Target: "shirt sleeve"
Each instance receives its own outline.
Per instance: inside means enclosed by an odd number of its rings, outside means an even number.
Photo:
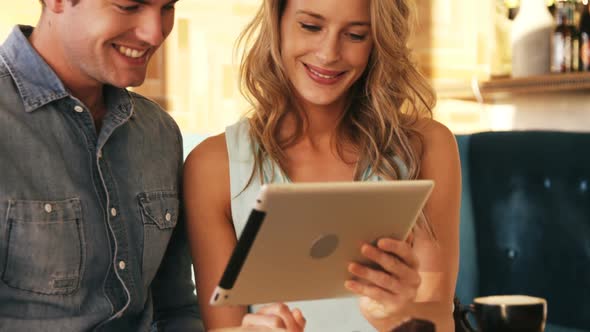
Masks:
[[[183,162],[182,139],[178,130],[180,143],[179,171],[178,182],[180,202],[180,210],[178,222],[173,232],[165,254],[158,271],[151,285],[154,307],[154,314],[152,331],[164,332],[187,331],[205,332],[199,311],[195,287],[192,276],[192,261],[188,241],[182,196],[182,166]]]

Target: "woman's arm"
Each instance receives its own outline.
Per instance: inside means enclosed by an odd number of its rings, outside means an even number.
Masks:
[[[229,161],[226,148],[225,138],[223,134],[205,140],[194,149],[188,156],[185,164],[183,186],[187,223],[188,235],[195,273],[199,305],[205,326],[207,330],[224,327],[239,326],[247,310],[245,306],[231,306],[214,307],[209,305],[209,299],[222,274],[226,264],[236,244],[236,237],[231,218],[231,201],[229,171]]]
[[[437,238],[437,242],[433,242],[425,230],[419,227],[415,233],[413,249],[420,262],[419,272],[422,278],[414,305],[410,307],[408,311],[411,316],[417,318],[424,318],[436,323],[437,331],[454,331],[454,323],[452,315],[452,308],[459,263],[459,217],[461,194],[461,171],[459,155],[455,136],[447,127],[436,121],[428,119],[423,121],[420,128],[423,138],[420,178],[435,180],[435,186],[431,195],[425,206],[424,212]]]
[[[382,270],[369,269],[353,263],[349,268],[350,272],[368,283],[347,283],[348,288],[361,296],[361,310],[370,323],[379,330],[388,331],[409,318],[420,318],[429,320],[435,323],[438,331],[453,331],[452,306],[458,269],[459,242],[459,216],[461,183],[460,164],[456,142],[453,134],[443,125],[433,120],[422,120],[419,129],[422,134],[422,145],[414,144],[421,155],[421,170],[418,178],[435,180],[435,187],[425,207],[424,212],[437,238],[434,242],[424,227],[416,227],[413,233],[413,247],[407,243],[388,239],[380,240],[377,247],[363,245],[362,252],[366,257],[379,264]]]
[[[437,238],[437,243],[433,242],[424,231],[418,231],[415,235],[414,249],[420,260],[421,264],[420,272],[430,277],[423,281],[418,294],[417,301],[441,301],[452,306],[459,263],[459,217],[461,194],[461,169],[457,144],[453,133],[445,126],[433,120],[427,120],[423,127],[424,140],[420,178],[425,179],[434,179],[435,187],[425,207],[425,214],[433,228]]]

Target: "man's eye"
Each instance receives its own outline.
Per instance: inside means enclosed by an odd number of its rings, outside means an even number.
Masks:
[[[312,32],[317,32],[321,30],[321,27],[319,26],[302,23],[300,23],[301,28],[303,28],[305,30]]]
[[[139,5],[126,6],[116,5],[118,9],[119,9],[124,12],[131,12],[135,11],[139,9]]]

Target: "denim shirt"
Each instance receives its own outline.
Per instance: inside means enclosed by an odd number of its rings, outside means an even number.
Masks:
[[[174,121],[154,103],[124,89],[105,86],[104,96],[108,108],[101,130],[97,133],[91,114],[84,104],[70,94],[58,77],[26,40],[33,28],[21,26],[15,28],[0,50],[0,331],[140,331],[159,330],[198,331],[200,322],[191,274],[191,264],[180,200],[182,146],[180,133]]]

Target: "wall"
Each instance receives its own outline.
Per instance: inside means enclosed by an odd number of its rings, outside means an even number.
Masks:
[[[417,63],[425,75],[430,78],[440,97],[434,113],[436,118],[457,133],[469,133],[488,130],[509,130],[542,129],[580,131],[590,131],[590,99],[587,91],[531,94],[506,96],[492,100],[485,100],[485,103],[447,98],[446,91],[467,90],[468,95],[473,81],[489,80],[495,75],[509,73],[510,60],[498,61],[500,57],[509,56],[510,21],[506,20],[499,12],[496,0],[416,0],[419,10],[417,31],[411,45],[415,52]]]
[[[176,26],[166,43],[151,64],[146,83],[136,90],[146,93],[164,105],[177,121],[184,132],[210,135],[223,131],[225,126],[237,120],[249,108],[238,91],[237,68],[240,59],[234,57],[234,42],[242,29],[255,12],[261,0],[182,0],[177,3]],[[421,68],[432,80],[435,87],[448,86],[455,84],[468,85],[472,78],[485,79],[491,75],[496,33],[493,29],[493,0],[417,0],[419,24],[412,45],[416,53],[416,59]],[[590,99],[585,91],[565,94],[559,93],[536,95],[523,95],[482,104],[454,99],[440,98],[434,117],[449,126],[454,132],[463,133],[488,130],[535,129],[590,130]],[[3,40],[16,22],[34,25],[40,13],[41,6],[37,0],[17,0],[0,10],[0,40]]]
[[[19,23],[20,24],[35,25],[39,17],[41,10],[41,6],[38,0],[2,0],[3,4],[1,5],[0,16],[0,41],[4,41],[15,24]],[[8,2],[10,3],[8,7]]]
[[[260,0],[199,0],[184,0],[177,3],[177,26],[166,43],[167,81],[167,93],[170,100],[169,110],[183,130],[207,135],[222,132],[227,125],[236,121],[248,108],[238,89],[238,70],[239,58],[234,57],[234,44],[240,32],[255,13]]]

